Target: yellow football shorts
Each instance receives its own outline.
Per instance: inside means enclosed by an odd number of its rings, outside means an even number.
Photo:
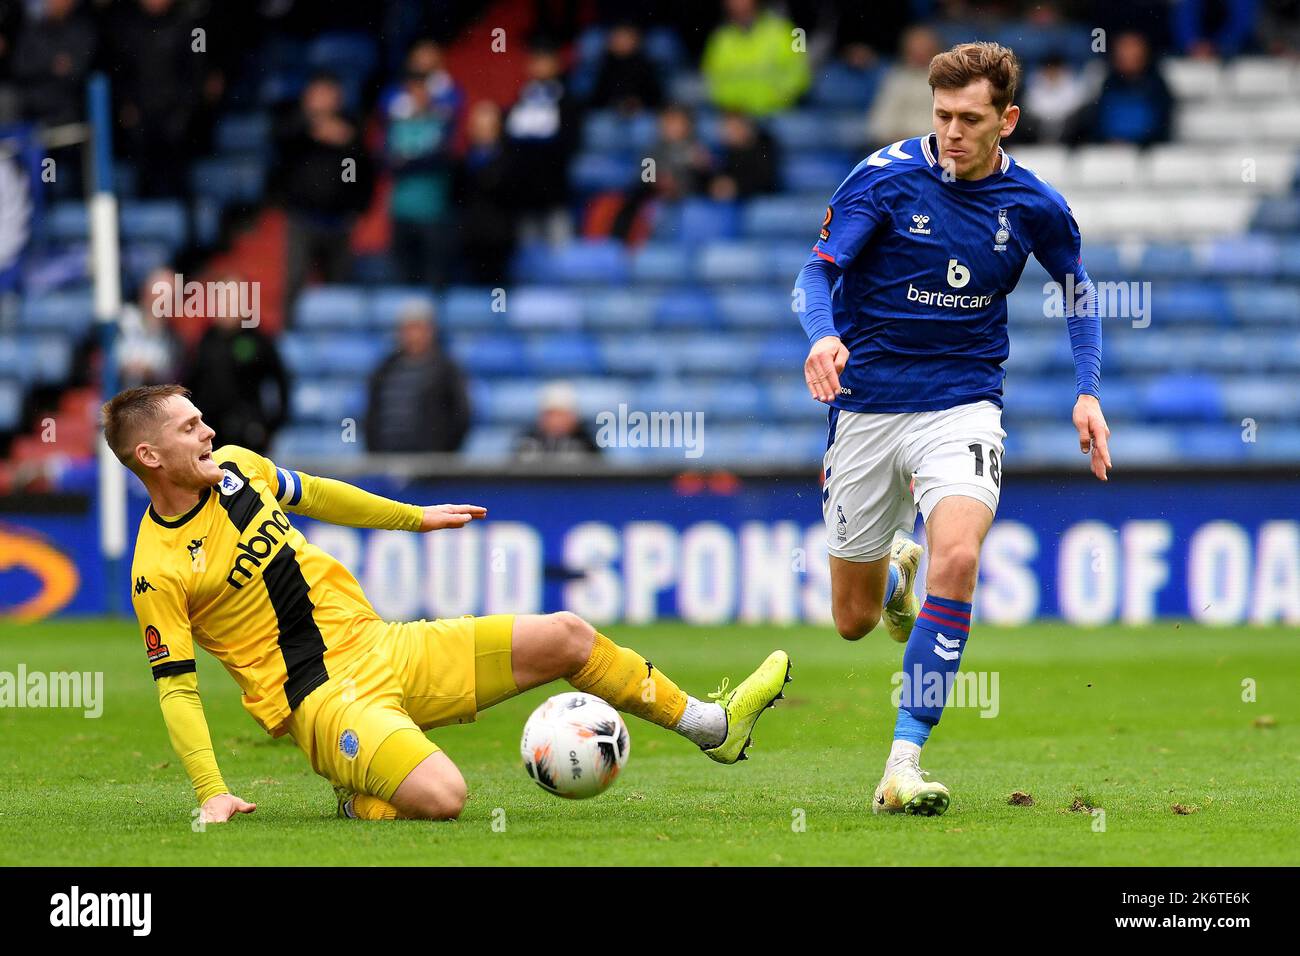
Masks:
[[[309,694],[294,712],[288,730],[315,770],[335,786],[389,800],[402,781],[417,765],[440,748],[423,734],[428,728],[475,721],[478,712],[518,693],[512,676],[511,653],[513,614],[380,624],[371,650]]]

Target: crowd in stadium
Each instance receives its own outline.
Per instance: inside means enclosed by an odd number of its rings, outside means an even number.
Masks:
[[[57,163],[37,231],[0,320],[0,484],[42,483],[71,450],[40,447],[39,422],[84,417],[98,386],[99,366],[90,322],[81,146],[49,134],[85,119],[86,78],[102,69],[112,82],[117,190],[121,198],[125,308],[113,362],[120,385],[183,380],[223,441],[310,454],[466,450],[471,454],[594,454],[589,412],[631,396],[649,408],[665,396],[721,410],[723,448],[817,461],[818,409],[797,396],[803,348],[787,291],[814,235],[821,202],[862,155],[929,128],[929,58],[960,38],[993,37],[1017,49],[1025,63],[1024,116],[1013,141],[1069,158],[1091,145],[1142,150],[1196,138],[1179,120],[1172,64],[1186,80],[1202,66],[1228,78],[1235,63],[1277,63],[1288,77],[1300,49],[1300,5],[1293,0],[1175,0],[1167,4],[910,1],[886,5],[744,1],[652,5],[568,2],[321,4],[142,0],[0,0],[0,125],[34,124]],[[1145,389],[1161,393],[1174,423],[1198,425],[1210,455],[1234,455],[1222,439],[1258,366],[1218,363],[1182,376],[1174,352],[1163,362],[1119,366],[1135,418],[1153,421]],[[257,283],[260,313],[253,328],[237,314],[158,315],[157,300],[176,278]],[[1235,233],[1266,232],[1278,259],[1300,233],[1292,167],[1268,213],[1252,205]],[[1294,279],[1281,266],[1256,278],[1275,282],[1274,320],[1251,305],[1183,331],[1259,319],[1270,331],[1295,325]],[[807,441],[756,449],[751,429],[765,420],[796,422]],[[1031,366],[1042,379],[1064,352],[1064,331],[1041,326],[1043,356]],[[1244,275],[1209,267],[1203,293],[1234,301]],[[1183,397],[1213,386],[1216,404],[1177,411],[1160,375]],[[357,445],[340,445],[339,420],[360,421]],[[1119,226],[1109,238],[1100,258],[1126,256]],[[1180,236],[1148,236],[1159,253]],[[1273,140],[1294,155],[1294,133]],[[1215,87],[1207,100],[1231,107]]]

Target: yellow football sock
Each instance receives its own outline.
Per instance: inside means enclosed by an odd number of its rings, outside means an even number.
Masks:
[[[618,710],[635,715],[662,727],[672,729],[679,723],[687,704],[687,695],[669,678],[633,650],[618,646],[598,631],[595,636],[592,653],[588,662],[568,680],[578,690],[590,693],[605,700]]]
[[[357,819],[372,820],[393,820],[398,819],[398,812],[395,807],[379,798],[368,794],[356,794],[352,799],[352,812]]]

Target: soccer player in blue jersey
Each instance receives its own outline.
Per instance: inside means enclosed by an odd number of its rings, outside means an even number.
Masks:
[[[1095,291],[1080,260],[1080,233],[1066,202],[1055,190],[1003,152],[999,143],[1014,131],[1020,112],[1013,102],[1021,71],[1013,51],[993,43],[966,43],[934,57],[930,70],[934,132],[880,149],[857,165],[831,197],[816,245],[796,284],[802,322],[812,344],[804,369],[811,396],[830,405],[823,502],[830,555],[833,617],[840,636],[856,641],[872,630],[883,615],[889,635],[906,646],[893,746],[873,801],[873,811],[937,815],[949,807],[948,788],[926,779],[919,767],[920,750],[938,721],[967,639],[981,546],[998,506],[1003,466],[1002,385],[1008,348],[1006,295],[1014,289],[1031,252],[1059,284],[1077,289],[1080,301],[1064,303],[1077,378],[1073,422],[1096,479],[1107,481],[1109,432],[1099,404],[1100,330]],[[924,606],[913,591],[921,548],[909,538],[920,510],[930,552]]]

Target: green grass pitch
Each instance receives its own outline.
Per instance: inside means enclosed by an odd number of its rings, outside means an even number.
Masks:
[[[523,720],[544,697],[568,685],[538,689],[482,715],[477,724],[437,730],[432,735],[465,772],[471,800],[459,822],[378,824],[335,819],[332,789],[313,774],[290,739],[271,740],[243,713],[234,684],[211,659],[200,661],[201,686],[222,770],[236,793],[260,805],[255,814],[196,833],[191,828],[192,793],[170,749],[134,623],[108,620],[64,620],[32,625],[0,624],[0,671],[103,671],[105,712],[96,720],[68,710],[0,708],[0,863],[7,865],[732,864],[827,864],[1296,865],[1300,858],[1300,635],[1283,628],[1206,629],[1187,624],[1086,630],[1051,624],[1015,629],[975,626],[962,670],[998,673],[999,714],[986,719],[974,708],[950,708],[927,748],[923,765],[953,790],[952,809],[939,818],[873,817],[869,804],[891,736],[890,676],[901,664],[901,649],[880,632],[852,645],[825,629],[663,625],[610,628],[613,638],[640,650],[697,696],[713,689],[724,674],[737,681],[777,645],[792,653],[794,680],[783,703],[760,720],[749,762],[717,767],[677,736],[631,718],[630,765],[611,791],[593,800],[572,803],[549,796],[527,780],[516,751]],[[1033,795],[1031,807],[1007,803],[1016,789]],[[1256,701],[1242,701],[1244,680],[1254,681]],[[1104,809],[1104,817],[1071,805]]]

